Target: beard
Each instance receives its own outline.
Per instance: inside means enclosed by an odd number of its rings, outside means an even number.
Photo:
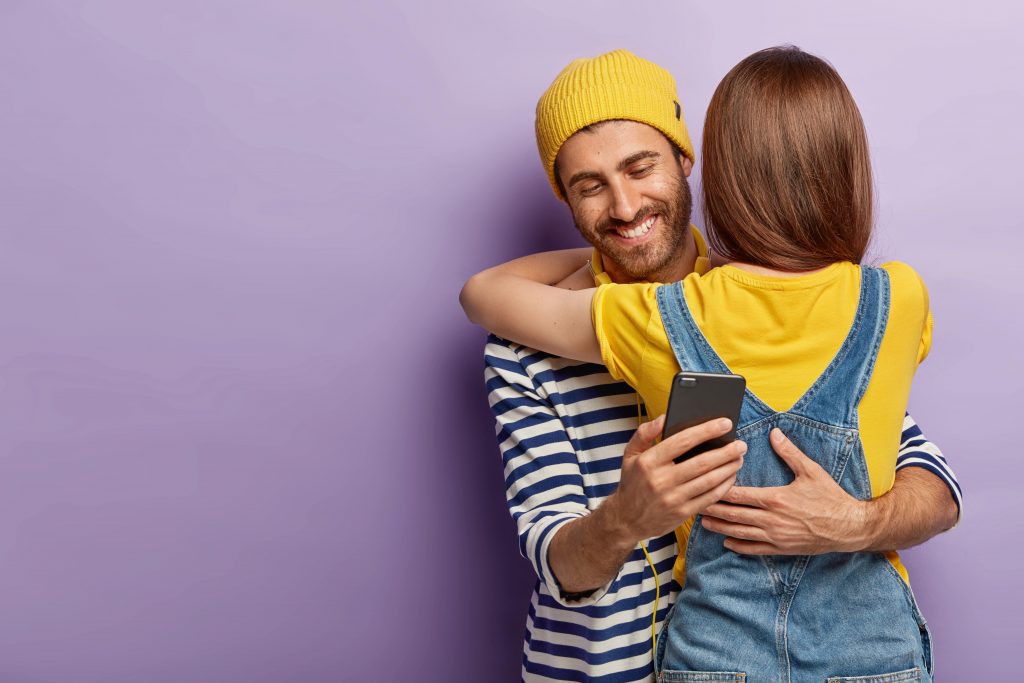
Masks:
[[[687,178],[680,173],[678,186],[669,201],[652,201],[641,207],[631,221],[626,222],[615,219],[604,220],[593,226],[583,226],[573,215],[576,227],[587,241],[601,253],[602,257],[631,279],[654,281],[658,274],[667,270],[674,260],[682,256],[689,228],[692,209],[692,197]],[[635,246],[622,244],[614,233],[615,229],[638,223],[656,213],[662,218],[653,238]]]

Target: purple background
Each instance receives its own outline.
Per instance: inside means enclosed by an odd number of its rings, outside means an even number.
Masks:
[[[915,385],[911,410],[955,465],[967,492],[966,516],[958,529],[907,555],[914,586],[934,631],[941,681],[969,681],[1016,672],[1021,625],[1019,481],[1024,474],[1014,424],[1021,406],[1020,210],[1024,104],[1020,29],[1024,13],[1012,3],[763,3],[522,2],[493,6],[461,0],[441,9],[429,3],[193,0],[160,3],[0,0],[0,682],[220,681],[517,680],[531,570],[518,555],[481,380],[483,333],[465,322],[455,300],[464,278],[486,265],[532,250],[578,244],[565,210],[552,196],[534,150],[533,107],[542,90],[569,60],[625,46],[674,73],[695,141],[714,85],[735,62],[756,49],[788,41],[832,60],[850,85],[868,124],[879,191],[877,258],[912,262],[929,283],[937,325],[934,348]]]

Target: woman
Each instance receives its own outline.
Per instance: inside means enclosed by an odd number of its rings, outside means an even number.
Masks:
[[[671,378],[680,369],[744,374],[748,384],[737,434],[749,447],[736,480],[742,486],[780,486],[793,476],[774,454],[768,440],[782,431],[823,466],[848,493],[864,500],[891,488],[901,426],[913,373],[930,346],[931,322],[925,286],[910,267],[896,262],[877,268],[860,267],[872,229],[871,173],[863,121],[843,81],[825,61],[789,47],[760,51],[742,61],[722,80],[709,105],[703,140],[703,201],[711,243],[728,264],[673,284],[603,285],[596,290],[566,291],[544,285],[577,266],[576,257],[547,254],[519,260],[473,276],[460,297],[470,319],[504,337],[562,356],[605,363],[612,374],[635,387],[653,416],[665,412]],[[682,589],[660,637],[655,662],[661,681],[931,681],[931,657],[928,633],[896,554],[851,553],[801,557],[736,555],[723,547],[724,537],[691,522],[678,530],[681,552],[675,570]]]

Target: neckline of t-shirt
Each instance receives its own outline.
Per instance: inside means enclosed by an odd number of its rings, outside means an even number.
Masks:
[[[784,276],[774,276],[754,274],[731,265],[723,265],[718,268],[719,272],[733,280],[748,286],[762,289],[777,290],[793,290],[810,288],[820,286],[834,280],[838,277],[843,266],[852,265],[846,262],[836,262],[821,270],[806,275]]]

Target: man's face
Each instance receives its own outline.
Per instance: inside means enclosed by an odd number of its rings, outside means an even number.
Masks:
[[[556,165],[577,227],[586,240],[601,252],[607,270],[631,280],[665,280],[675,261],[682,257],[689,230],[692,200],[687,178],[692,167],[689,158],[676,159],[669,140],[653,127],[632,121],[612,120],[575,134],[562,146],[556,159]]]

